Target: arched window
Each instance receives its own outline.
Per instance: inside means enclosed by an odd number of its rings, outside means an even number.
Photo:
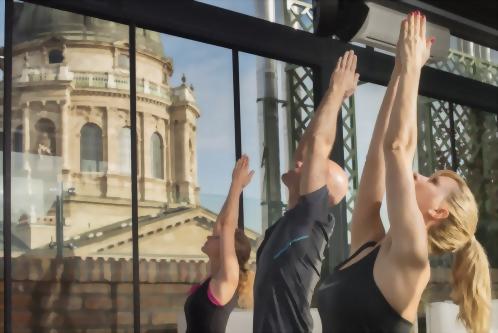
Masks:
[[[130,64],[129,56],[126,54],[122,54],[122,53],[118,55],[118,67],[121,68],[125,69],[129,69],[129,62]]]
[[[12,157],[14,170],[22,169],[23,163],[23,156],[22,152],[24,151],[23,146],[23,125],[18,125],[13,132],[12,151]]]
[[[46,118],[42,118],[35,123],[35,127],[37,134],[36,138],[37,142],[35,148],[36,153],[40,155],[48,155],[55,156],[57,152],[56,149],[55,131],[55,127],[54,123],[50,120]]]
[[[120,152],[119,167],[119,171],[124,174],[131,174],[131,129],[128,127],[122,127],[119,136]]]
[[[12,151],[15,152],[19,153],[23,152],[23,127],[22,125],[18,125],[14,131],[13,136],[13,147]]]
[[[101,128],[95,124],[91,123],[88,123],[83,126],[81,130],[80,149],[80,170],[83,172],[87,172],[104,171],[103,155],[102,132]]]
[[[151,139],[152,155],[151,167],[152,171],[152,177],[162,179],[164,179],[164,167],[163,158],[164,160],[163,151],[163,144],[161,136],[157,132],[152,135]]]
[[[52,51],[51,49],[48,56],[49,60],[49,64],[60,63],[62,63],[64,59],[62,51],[58,49],[53,49]]]

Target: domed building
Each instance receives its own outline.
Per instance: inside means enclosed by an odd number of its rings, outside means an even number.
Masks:
[[[131,256],[131,193],[130,84],[128,27],[117,23],[34,5],[17,3],[13,37],[12,138],[13,186],[13,238],[26,249],[19,249],[19,253],[54,254],[55,227],[57,219],[63,215],[65,252],[76,255]],[[158,256],[164,254],[196,258],[204,257],[199,249],[216,218],[215,214],[199,206],[196,152],[196,122],[200,115],[192,87],[188,87],[184,76],[180,86],[172,88],[169,81],[173,71],[173,61],[165,55],[159,33],[137,28],[136,45],[138,168],[138,189],[141,255]]]

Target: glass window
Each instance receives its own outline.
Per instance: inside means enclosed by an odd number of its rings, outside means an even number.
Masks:
[[[152,148],[152,176],[155,178],[164,179],[164,170],[163,164],[164,160],[163,153],[163,144],[161,136],[157,133],[154,133],[151,138]],[[190,151],[193,151],[190,141],[189,149],[190,147]]]
[[[235,161],[235,144],[233,98],[232,50],[151,31],[137,36],[137,92],[139,97],[137,114],[138,134],[138,159],[139,171],[138,186],[140,202],[139,217],[139,251],[141,260],[167,262],[167,268],[173,275],[165,281],[158,272],[157,283],[141,286],[141,316],[152,316],[152,322],[142,323],[142,328],[153,330],[176,329],[178,315],[183,313],[184,303],[191,285],[207,277],[206,265],[208,258],[202,249],[208,235],[212,234],[214,223],[227,195]],[[185,262],[193,269],[187,272],[182,269]],[[154,57],[149,53],[154,50]]]
[[[348,134],[354,136],[357,161],[358,186],[361,179],[371,138],[373,133],[374,127],[380,107],[386,91],[386,86],[379,85],[371,83],[361,83],[358,87],[354,96],[354,110],[355,116],[354,129]],[[387,206],[384,198],[381,208],[381,218],[386,232],[389,228],[389,222],[387,212]],[[413,167],[414,170],[419,170],[418,162],[418,150],[416,151]],[[350,222],[351,214],[354,207],[354,202],[351,202],[351,205],[348,204],[348,222]],[[350,188],[350,192],[348,198],[356,194],[356,189]],[[348,230],[348,238],[350,242],[350,233]]]
[[[88,172],[103,171],[102,137],[102,130],[98,125],[89,123],[85,124],[81,130],[80,151],[81,155],[80,160],[80,168],[82,172]]]
[[[385,86],[369,83],[361,83],[358,87],[354,96],[355,128],[351,134],[355,136],[356,142],[357,169],[358,181],[358,186],[361,179],[362,174],[376,119],[386,90]],[[390,227],[387,215],[387,209],[384,198],[381,208],[381,218],[386,230]],[[348,209],[348,222],[351,222],[351,214],[354,208],[354,202],[350,202]],[[350,192],[347,196],[348,198],[356,194],[356,189],[350,188]],[[348,242],[350,242],[350,232],[348,229]]]
[[[36,146],[36,150],[39,155],[55,155],[56,153],[55,125],[52,120],[43,118],[36,121],[35,127],[37,139]]]
[[[118,67],[125,69],[129,69],[129,56],[126,54],[119,54],[118,59]]]
[[[120,161],[119,168],[122,174],[130,174],[131,170],[131,131],[129,127],[123,127],[120,131],[119,139],[120,143],[119,147],[120,157]]]
[[[284,24],[292,27],[295,29],[309,32],[313,32],[313,23],[312,0],[241,0],[237,1],[229,0],[197,0],[197,1],[214,6],[219,7],[236,12],[255,17],[280,24]]]
[[[250,54],[240,53],[239,61],[240,75],[240,93],[242,133],[242,151],[250,157],[252,167],[255,171],[253,179],[244,192],[244,220],[246,228],[250,229],[262,235],[266,229],[280,218],[285,210],[288,198],[287,189],[281,181],[281,175],[288,170],[293,152],[289,146],[295,138],[291,136],[293,132],[288,128],[288,124],[296,124],[295,119],[291,119],[291,108],[301,109],[291,99],[293,95],[288,95],[286,88],[297,75],[307,76],[305,72],[300,72],[295,66],[271,59],[255,56]],[[305,87],[296,92],[301,100],[309,102],[306,95]],[[308,89],[312,89],[312,83]]]
[[[49,51],[49,64],[60,63],[62,63],[64,59],[62,51],[58,49],[54,49]]]
[[[449,72],[496,86],[498,85],[498,53],[497,51],[470,41],[464,40],[451,35],[450,40],[450,49],[447,59],[430,64],[430,66]]]
[[[11,225],[13,297],[12,312],[13,332],[28,332],[56,331],[61,332],[102,330],[113,327],[117,331],[129,331],[133,324],[131,283],[132,279],[132,265],[130,260],[132,251],[126,247],[131,241],[131,177],[122,175],[121,171],[130,166],[131,155],[127,160],[120,155],[120,144],[128,145],[125,150],[130,151],[129,134],[125,140],[120,138],[121,130],[129,124],[129,76],[114,67],[115,55],[119,52],[128,53],[128,26],[23,2],[14,1],[12,107],[12,176]],[[64,40],[63,48],[54,48],[54,40]],[[54,65],[64,62],[64,68]]]
[[[13,135],[13,143],[12,152],[18,153],[22,153],[23,151],[23,129],[22,125],[19,125],[19,126],[15,128]]]
[[[273,22],[284,24],[284,14],[283,9],[285,6],[284,2],[288,2],[288,5],[295,2],[301,2],[305,6],[311,8],[311,2],[306,0],[302,1],[290,0],[279,1],[247,0],[234,1],[230,0],[197,0],[197,1],[236,12],[264,19]]]

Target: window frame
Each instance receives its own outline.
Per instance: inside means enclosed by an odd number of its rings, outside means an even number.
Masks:
[[[359,70],[363,81],[386,85],[389,79],[389,73],[394,61],[390,56],[335,40],[316,37],[309,33],[194,1],[172,1],[152,2],[145,11],[142,4],[133,0],[121,0],[122,9],[116,12],[113,2],[97,2],[93,0],[26,0],[26,2],[129,25],[131,162],[133,283],[134,332],[140,332],[140,303],[138,234],[137,145],[136,72],[136,27],[148,29],[227,48],[232,50],[232,62],[234,106],[236,159],[241,156],[239,51],[313,68],[314,78],[313,88],[316,106],[327,89],[333,65],[331,59],[336,59],[347,49],[354,49],[358,56],[368,60],[359,64]],[[4,329],[6,333],[12,333],[11,222],[11,172],[12,132],[11,126],[12,60],[13,0],[5,0],[4,97],[3,161],[4,179],[4,301]],[[498,101],[485,97],[498,95],[498,88],[432,68],[424,68],[420,88],[420,94],[498,113]],[[336,217],[336,226],[332,237],[329,264],[330,268],[347,255],[346,205],[344,200],[331,210]],[[343,167],[344,163],[342,121],[339,117],[336,141],[331,157]],[[244,228],[243,214],[239,214],[239,227]],[[254,38],[254,36],[265,36],[266,38]],[[289,47],[289,45],[300,45],[300,47]],[[243,207],[241,199],[241,213]]]

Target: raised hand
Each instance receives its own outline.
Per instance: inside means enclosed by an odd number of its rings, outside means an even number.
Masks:
[[[355,72],[357,63],[357,57],[352,50],[349,50],[341,57],[338,60],[330,81],[330,87],[332,90],[336,90],[340,93],[346,98],[352,95],[356,89],[358,82],[359,78],[359,74]]]
[[[426,36],[426,17],[418,11],[410,13],[402,22],[396,52],[398,60],[403,68],[420,70],[426,63],[430,55],[431,47],[435,40],[434,37],[428,38]]]
[[[232,177],[232,185],[238,186],[241,189],[248,185],[251,180],[254,173],[254,170],[249,171],[249,159],[247,155],[243,155],[237,162],[233,170]]]

